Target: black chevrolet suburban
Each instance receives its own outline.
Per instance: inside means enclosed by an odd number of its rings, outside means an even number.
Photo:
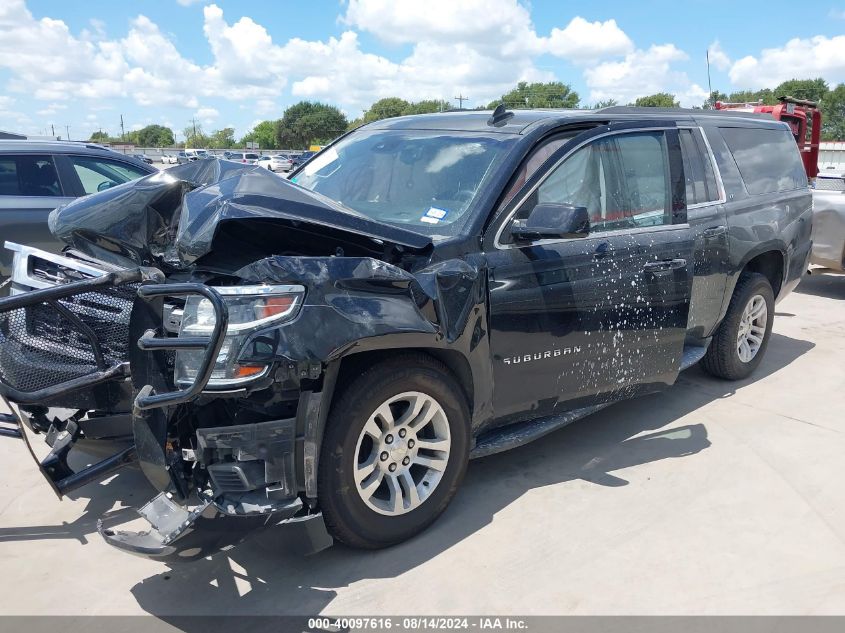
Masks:
[[[336,540],[367,549],[388,546],[413,536],[435,520],[453,497],[469,461],[531,441],[611,403],[669,387],[682,370],[699,361],[714,377],[744,379],[760,363],[770,337],[775,303],[799,283],[811,249],[811,197],[796,146],[787,126],[760,115],[615,107],[590,111],[508,111],[501,106],[492,112],[459,112],[395,118],[372,123],[341,137],[284,180],[260,168],[204,158],[70,203],[52,213],[49,228],[66,246],[61,257],[9,243],[15,257],[12,296],[0,301],[0,392],[12,410],[1,432],[25,440],[42,433],[51,449],[38,466],[59,496],[134,462],[161,493],[135,512],[150,525],[140,532],[127,530],[124,515],[104,515],[99,530],[110,545],[156,559],[187,560],[206,555],[258,528],[294,529],[315,550]],[[75,446],[115,444],[114,454],[76,473],[68,466],[67,454]]]

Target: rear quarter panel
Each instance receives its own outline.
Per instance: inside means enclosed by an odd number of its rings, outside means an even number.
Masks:
[[[705,129],[719,167],[727,196],[726,207],[728,231],[728,281],[720,318],[725,314],[738,278],[749,261],[761,254],[771,251],[779,252],[783,259],[783,272],[777,299],[782,299],[797,285],[806,269],[811,245],[812,215],[812,199],[809,187],[787,191],[757,195],[749,195],[735,162],[718,128],[709,127]]]

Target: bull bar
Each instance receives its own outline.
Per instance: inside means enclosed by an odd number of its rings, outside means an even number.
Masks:
[[[84,375],[42,388],[26,391],[7,383],[0,372],[0,397],[14,413],[0,416],[0,436],[23,439],[41,471],[59,497],[137,460],[138,456],[133,445],[77,472],[68,467],[66,458],[80,432],[77,424],[71,419],[64,430],[54,434],[51,453],[40,462],[31,447],[24,427],[26,416],[20,412],[20,405],[37,405],[111,381],[124,380],[132,375],[130,363],[126,360],[108,365],[98,333],[59,301],[84,293],[106,290],[137,283],[137,299],[149,302],[156,298],[198,295],[210,301],[217,321],[210,335],[199,337],[158,337],[155,330],[147,330],[137,343],[140,350],[154,352],[170,350],[205,349],[198,373],[192,383],[184,388],[157,394],[151,385],[144,385],[135,396],[134,407],[138,412],[185,403],[193,400],[200,395],[211,378],[228,327],[228,309],[222,298],[214,289],[199,283],[164,283],[164,274],[156,268],[139,267],[106,273],[101,276],[35,290],[0,299],[0,342],[11,334],[4,331],[3,317],[12,310],[26,310],[45,304],[61,315],[68,326],[74,329],[90,344],[96,369]],[[26,425],[34,432],[39,433],[39,429]]]

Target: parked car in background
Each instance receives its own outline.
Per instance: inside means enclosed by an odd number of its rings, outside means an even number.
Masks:
[[[35,292],[25,283],[40,254],[18,250],[16,296],[0,303],[0,377],[20,425],[57,439],[50,458],[38,467],[56,491],[68,492],[134,458],[158,494],[134,515],[106,516],[98,529],[108,543],[125,551],[171,561],[201,558],[240,539],[239,531],[285,524],[369,550],[389,546],[418,534],[443,512],[459,487],[469,460],[522,445],[615,402],[668,388],[693,363],[723,380],[743,380],[760,365],[770,341],[776,303],[796,287],[806,270],[811,248],[812,198],[798,149],[788,127],[765,116],[720,111],[615,107],[584,111],[504,110],[434,114],[380,120],[357,129],[326,148],[294,173],[298,184],[227,161],[173,168],[171,178],[148,177],[133,188],[132,206],[114,191],[69,203],[52,217],[53,230],[71,246],[59,266],[82,281]],[[132,431],[133,447],[75,474],[61,458],[76,439],[111,433],[119,421]],[[88,320],[78,335],[66,335],[74,319],[41,308],[42,301],[59,299]],[[102,338],[109,362],[79,359]],[[65,410],[48,416],[37,397]],[[148,524],[140,532],[124,523],[141,518]]]
[[[208,151],[200,149],[186,149],[177,153],[177,164],[183,164],[203,158],[208,157]]]
[[[162,154],[161,159],[160,158],[162,164],[177,164],[176,155],[171,153]]]
[[[815,179],[812,191],[813,197],[813,245],[811,263],[838,272],[845,272],[845,172],[827,171],[820,171]]]
[[[231,152],[227,159],[229,160],[246,164],[256,164],[260,157],[259,154],[251,152]]]
[[[137,159],[148,164],[152,164],[153,162],[152,158],[151,158],[144,154],[133,154],[132,156]]]
[[[47,217],[53,209],[78,197],[101,191],[157,171],[146,163],[129,156],[114,152],[99,145],[68,142],[13,140],[0,140],[0,239],[23,243],[52,252],[59,252],[62,246],[51,234],[47,225]],[[12,257],[10,251],[2,250],[0,254],[0,283],[10,274]]]
[[[293,166],[291,158],[289,156],[282,154],[277,154],[275,155],[271,155],[261,156],[256,163],[256,164],[274,172],[289,172]]]
[[[313,157],[317,152],[311,151],[305,151],[297,155],[293,155],[291,158],[292,162],[292,170],[298,169],[300,167]]]

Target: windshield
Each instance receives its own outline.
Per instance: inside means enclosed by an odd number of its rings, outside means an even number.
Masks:
[[[405,130],[372,130],[353,133],[317,155],[292,180],[301,186],[326,196],[372,219],[406,227],[434,237],[446,237],[457,234],[467,218],[467,212],[479,191],[486,185],[490,175],[514,143],[514,138],[509,135],[460,132]]]

